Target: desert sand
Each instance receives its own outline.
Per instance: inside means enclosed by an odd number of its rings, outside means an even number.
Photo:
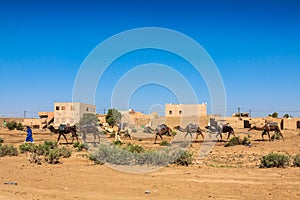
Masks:
[[[201,138],[189,148],[194,152],[195,159],[193,164],[187,167],[171,165],[149,173],[128,173],[115,170],[105,165],[97,165],[83,156],[86,152],[73,152],[71,158],[61,159],[59,164],[51,164],[43,163],[39,165],[29,162],[27,154],[21,154],[17,156],[0,158],[0,199],[109,199],[190,199],[300,199],[300,168],[293,167],[279,168],[259,168],[260,157],[271,152],[285,153],[291,155],[300,154],[300,133],[296,131],[283,130],[284,140],[270,141],[261,141],[261,133],[257,131],[250,132],[252,147],[242,146],[224,147],[224,143],[218,143],[204,160],[198,158],[197,153],[202,145]],[[11,144],[18,148],[23,142],[26,136],[25,131],[9,131],[5,129],[0,129],[0,138],[4,138],[4,144]],[[58,135],[42,130],[33,130],[34,143],[42,143],[46,140],[56,140]],[[156,148],[160,144],[153,144],[154,135],[151,139],[140,141],[136,140],[130,141],[150,148]],[[237,131],[241,137],[248,135],[246,128]],[[4,182],[16,182],[18,185],[8,185]],[[71,148],[72,145],[61,144]]]

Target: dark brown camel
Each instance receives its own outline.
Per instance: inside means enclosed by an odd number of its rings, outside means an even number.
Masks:
[[[76,129],[76,128],[75,124],[74,126],[69,126],[69,127],[65,125],[59,125],[61,126],[57,129],[56,129],[51,125],[47,128],[52,132],[58,134],[59,134],[57,141],[58,143],[62,135],[65,139],[68,145],[69,143],[65,135],[66,134],[67,134],[71,133],[72,135],[72,144],[74,140],[74,136],[76,139],[78,143],[78,137]]]
[[[196,141],[197,141],[199,135],[201,135],[204,141],[204,136],[199,126],[195,124],[189,124],[184,128],[183,128],[179,126],[176,126],[173,128],[182,132],[186,132],[185,136],[184,137],[185,139],[187,135],[190,134],[191,139],[192,137],[192,133],[197,133],[196,136],[195,142]]]
[[[263,135],[264,136],[266,134],[268,134],[269,140],[269,141],[271,140],[270,136],[270,132],[273,131],[274,131],[275,134],[280,134],[280,135],[283,139],[283,136],[278,125],[274,125],[266,124],[266,125],[262,127],[258,127],[254,126],[249,129],[248,131],[255,130],[262,131],[262,139],[263,141],[264,139]]]
[[[217,140],[221,142],[222,142],[222,133],[228,133],[227,141],[229,139],[231,134],[235,137],[234,129],[229,125],[227,124],[223,125],[225,124],[220,124],[215,128],[216,127],[206,126],[205,128],[210,130],[213,131],[217,131],[217,133],[216,138],[219,134],[220,135],[220,139]]]
[[[173,136],[171,134],[172,130],[166,125],[164,124],[160,124],[154,131],[155,135],[155,139],[154,144],[156,144],[157,137],[159,136],[161,139],[162,140],[163,140],[162,135],[166,135],[165,134],[169,136]],[[153,130],[152,128],[151,130]]]

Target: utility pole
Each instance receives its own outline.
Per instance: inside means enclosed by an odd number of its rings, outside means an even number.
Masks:
[[[240,111],[240,107],[238,107],[238,116],[241,117]]]
[[[106,109],[104,107],[104,114],[106,114]]]
[[[249,113],[249,114],[250,119],[252,115],[251,110],[250,108]]]
[[[26,118],[26,109],[24,112],[24,118]]]

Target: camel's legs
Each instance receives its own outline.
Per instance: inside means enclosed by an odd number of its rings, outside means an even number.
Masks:
[[[69,144],[65,135],[65,134],[62,133],[61,135],[60,133],[57,141],[58,142],[61,136],[62,135],[65,139],[67,143],[68,144]]]
[[[203,136],[202,132],[197,132],[196,137],[196,142],[197,140],[199,135],[201,135],[203,139],[204,142],[204,134]]]
[[[158,135],[161,139],[162,140],[163,140],[162,136],[160,134],[156,134],[156,135],[155,139],[154,144],[156,144],[157,137]]]

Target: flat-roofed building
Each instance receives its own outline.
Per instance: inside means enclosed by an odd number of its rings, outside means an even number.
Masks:
[[[96,106],[94,105],[77,102],[55,102],[54,105],[54,124],[55,126],[59,126],[61,124],[65,124],[69,123],[71,125],[75,125],[73,124],[79,123],[81,117],[86,113],[91,113],[96,114]]]
[[[165,107],[165,116],[168,117],[180,117],[185,116],[183,117],[192,116],[206,116],[207,114],[207,104],[205,103],[201,103],[203,104],[166,104]]]

